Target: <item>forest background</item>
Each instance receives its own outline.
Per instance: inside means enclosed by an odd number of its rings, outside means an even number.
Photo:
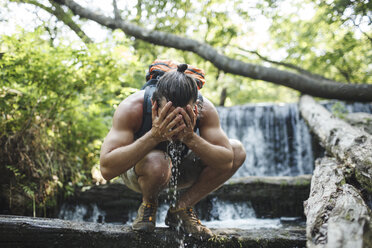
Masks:
[[[120,29],[78,16],[66,3],[71,1],[34,0],[14,1],[5,0],[0,5],[0,196],[3,207],[13,213],[46,216],[53,214],[51,210],[63,199],[74,193],[75,187],[97,183],[91,176],[99,170],[99,152],[103,139],[111,126],[112,116],[119,103],[129,95],[139,90],[145,82],[145,75],[149,65],[157,58],[172,59],[194,65],[206,71],[206,83],[201,93],[217,105],[230,106],[240,104],[267,102],[297,102],[301,92],[272,82],[266,82],[250,77],[235,75],[193,52],[155,44],[125,33]],[[326,1],[274,0],[237,1],[215,0],[201,2],[194,0],[160,0],[114,1],[113,6],[106,1],[87,1],[76,1],[83,6],[103,15],[112,16],[155,32],[159,31],[189,38],[212,47],[220,54],[241,62],[305,76],[319,81],[328,80],[343,85],[358,87],[372,84],[372,2],[366,1],[330,0]]]

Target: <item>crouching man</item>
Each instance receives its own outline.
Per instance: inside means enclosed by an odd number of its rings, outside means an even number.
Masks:
[[[183,145],[182,160],[178,168],[179,174],[176,185],[178,189],[187,189],[179,198],[174,206],[169,209],[165,220],[166,224],[172,228],[179,226],[183,232],[193,235],[207,238],[212,236],[212,232],[198,220],[193,208],[196,203],[220,186],[232,176],[244,162],[246,154],[242,144],[236,140],[229,140],[221,128],[217,111],[211,102],[200,94],[194,77],[184,73],[188,65],[182,64],[175,70],[167,72],[157,80],[156,84],[151,84],[143,90],[133,94],[121,102],[114,115],[112,127],[102,145],[100,159],[100,166],[103,177],[108,180],[120,175],[127,186],[131,189],[142,194],[142,203],[139,208],[137,216],[132,226],[133,230],[152,232],[155,227],[159,192],[168,187],[171,176],[172,161],[167,154],[167,146],[170,140],[181,141]]]

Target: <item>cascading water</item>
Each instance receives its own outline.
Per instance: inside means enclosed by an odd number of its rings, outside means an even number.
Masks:
[[[237,139],[242,142],[246,150],[247,156],[244,164],[237,172],[234,176],[236,178],[248,176],[293,176],[303,174],[308,174],[312,173],[313,157],[311,143],[311,137],[308,129],[304,121],[300,117],[297,104],[256,104],[252,105],[237,106],[228,108],[220,107],[217,108],[219,115],[222,129],[224,130],[229,138]]]
[[[229,138],[237,139],[242,142],[246,150],[247,156],[244,164],[233,177],[236,178],[248,176],[295,176],[303,174],[311,174],[313,170],[314,158],[314,154],[312,148],[312,138],[305,122],[302,118],[299,111],[297,102],[290,104],[252,104],[230,107],[218,107],[217,110],[220,118],[221,126]],[[372,104],[358,103],[346,103],[338,101],[328,101],[321,104],[331,111],[332,107],[336,103],[342,107],[339,107],[349,113],[356,112],[361,112],[372,113]]]

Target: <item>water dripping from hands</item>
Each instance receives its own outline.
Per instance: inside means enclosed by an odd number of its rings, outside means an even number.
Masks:
[[[167,148],[167,153],[171,160],[172,164],[170,184],[171,192],[174,193],[170,195],[169,198],[172,207],[176,207],[175,206],[177,200],[178,192],[177,188],[177,184],[179,173],[179,167],[182,161],[182,157],[183,147],[182,142],[176,141],[171,140],[168,145]]]

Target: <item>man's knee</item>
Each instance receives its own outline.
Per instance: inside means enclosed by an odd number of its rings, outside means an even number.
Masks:
[[[136,165],[135,170],[136,173],[138,177],[142,176],[148,178],[152,181],[156,181],[162,184],[167,182],[169,179],[171,172],[170,162],[169,160],[162,151],[152,151],[147,155]]]
[[[244,162],[246,158],[246,152],[244,147],[242,143],[238,140],[234,139],[229,139],[230,143],[233,149],[234,156],[233,163],[233,169],[238,169]]]

